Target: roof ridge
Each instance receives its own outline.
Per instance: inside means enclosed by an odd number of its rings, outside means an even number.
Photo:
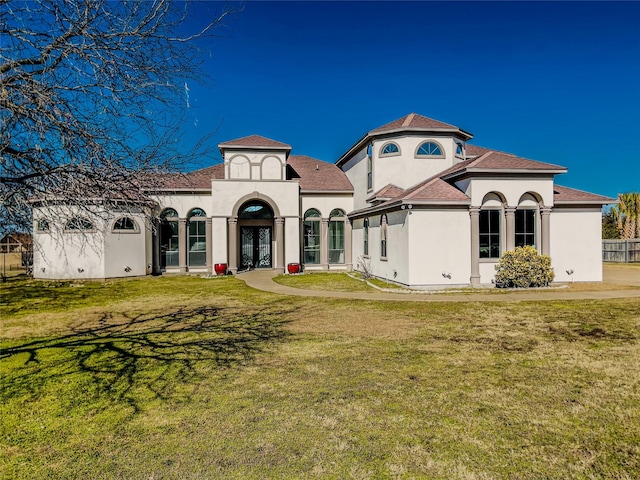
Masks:
[[[405,119],[402,125],[402,127],[405,127],[410,125],[414,118],[416,114],[414,113],[410,113]]]

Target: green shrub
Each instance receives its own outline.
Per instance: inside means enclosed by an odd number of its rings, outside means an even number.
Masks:
[[[495,282],[497,287],[502,288],[512,287],[523,288],[547,286],[554,279],[555,275],[551,266],[551,260],[549,256],[545,255],[540,255],[534,247],[530,246],[516,247],[515,250],[505,252],[495,267],[496,271]]]

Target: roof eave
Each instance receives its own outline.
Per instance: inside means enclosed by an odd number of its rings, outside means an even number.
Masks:
[[[543,174],[554,175],[567,173],[567,168],[547,169],[514,168],[475,168],[465,168],[440,177],[441,179],[446,180],[462,176],[466,174],[493,174],[498,173],[505,174]]]

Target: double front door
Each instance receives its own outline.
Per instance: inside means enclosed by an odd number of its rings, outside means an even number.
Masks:
[[[241,226],[241,263],[240,268],[244,270],[255,268],[272,268],[272,227],[268,226]]]

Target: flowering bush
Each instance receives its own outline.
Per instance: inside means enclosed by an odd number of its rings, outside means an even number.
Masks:
[[[545,255],[540,255],[534,247],[530,246],[516,247],[515,250],[505,252],[495,267],[496,271],[495,282],[497,287],[504,288],[510,287],[523,288],[546,286],[554,279],[555,275],[551,266],[551,260],[549,256]]]

